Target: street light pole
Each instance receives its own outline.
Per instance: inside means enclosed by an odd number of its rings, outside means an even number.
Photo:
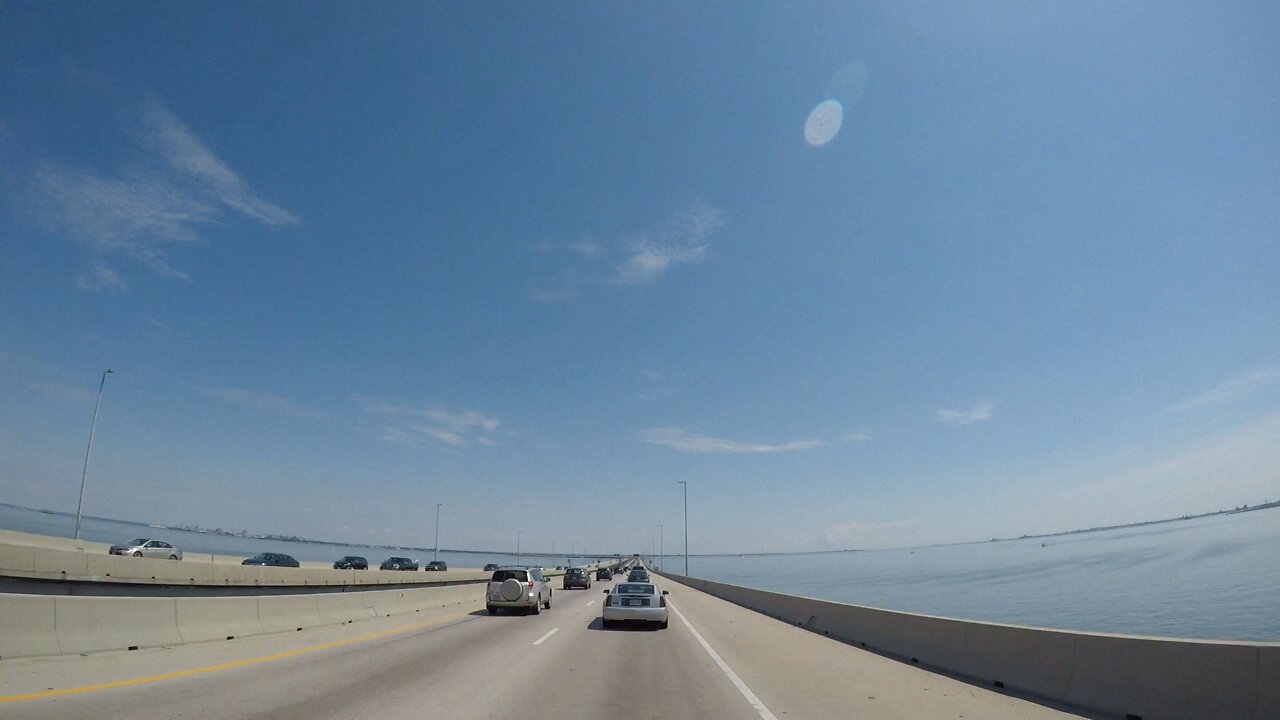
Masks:
[[[96,400],[86,454],[82,474],[82,480],[77,511],[74,539],[78,541],[80,537],[80,528],[88,466],[92,448],[101,401],[105,384],[106,375],[114,373],[111,369],[106,369],[103,373],[101,378],[99,392]]]
[[[442,503],[437,503],[437,508],[435,524],[435,529],[434,552],[433,560],[438,562],[439,540],[439,532],[440,510],[442,506]]]
[[[683,486],[684,504],[684,548],[685,576],[687,577],[689,573],[688,562],[688,528],[687,495],[687,481],[676,481]]]
[[[521,556],[520,549],[520,541],[523,530],[517,530],[517,546],[516,551],[517,565],[519,565]]]
[[[659,549],[660,561],[658,566],[660,570],[665,565],[665,556],[663,534],[664,525],[660,523],[658,526],[660,531],[659,542]]]

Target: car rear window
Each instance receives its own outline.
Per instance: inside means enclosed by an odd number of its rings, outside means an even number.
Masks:
[[[504,582],[505,580],[513,578],[521,582],[528,581],[528,573],[523,570],[500,570],[494,572],[490,582]]]
[[[644,584],[623,584],[618,586],[616,593],[620,594],[651,595],[655,594],[654,585]]]

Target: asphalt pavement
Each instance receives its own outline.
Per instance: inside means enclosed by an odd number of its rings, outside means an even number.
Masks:
[[[590,590],[563,590],[554,582],[553,608],[538,615],[487,615],[479,585],[475,605],[239,640],[76,657],[0,660],[0,715],[10,720],[94,718],[323,720],[333,718],[520,718],[705,718],[709,720],[799,718],[1044,720],[1080,717],[923,670],[807,632],[686,587],[657,579],[670,593],[672,613],[669,629],[604,629],[599,616],[607,582],[596,582]]]

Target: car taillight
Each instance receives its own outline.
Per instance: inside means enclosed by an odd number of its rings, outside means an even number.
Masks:
[[[667,605],[666,601],[665,596],[660,596],[659,601],[659,607],[666,607]]]
[[[528,581],[527,585],[528,589],[532,590],[534,587],[534,582],[532,581]]]
[[[608,595],[604,604],[607,607],[611,606],[612,602],[612,595]]]

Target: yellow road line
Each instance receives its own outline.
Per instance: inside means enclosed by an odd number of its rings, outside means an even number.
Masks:
[[[301,648],[253,658],[244,659],[203,667],[144,677],[84,686],[4,696],[0,696],[0,704],[13,702],[60,697],[189,677],[247,666],[281,660],[340,647],[366,642],[426,628],[465,618],[469,613],[420,623],[308,647]]]

